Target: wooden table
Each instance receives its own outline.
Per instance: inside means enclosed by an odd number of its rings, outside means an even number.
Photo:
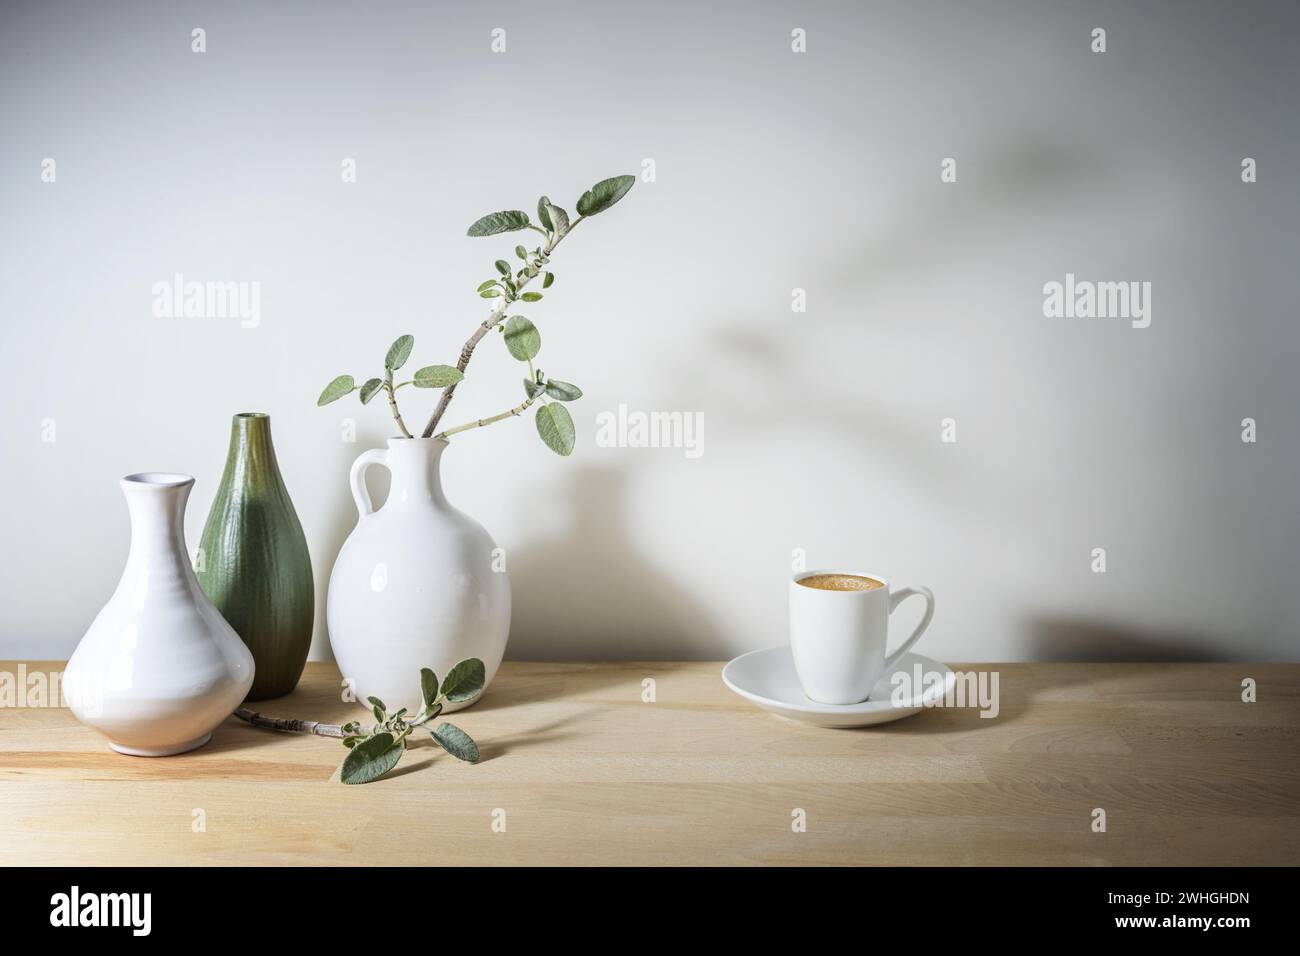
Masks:
[[[985,720],[974,710],[932,710],[893,724],[857,731],[817,729],[759,712],[723,687],[717,663],[507,663],[480,703],[452,718],[480,742],[483,763],[463,765],[421,740],[389,778],[367,786],[343,786],[335,773],[344,751],[338,740],[264,732],[230,718],[206,747],[187,755],[158,759],[121,757],[62,708],[0,709],[0,860],[7,864],[1131,864],[1300,864],[1300,665],[1212,664],[981,664],[965,668],[1000,672],[1001,714]],[[266,714],[336,721],[365,716],[340,700],[338,670],[331,664],[312,664],[293,696],[257,705]],[[1240,701],[1244,677],[1258,681],[1258,703]],[[1092,832],[1094,807],[1106,811],[1106,833]],[[654,678],[656,702],[642,702],[643,679]],[[793,832],[796,810],[805,811],[806,832]],[[28,664],[28,670],[61,669],[61,663]]]

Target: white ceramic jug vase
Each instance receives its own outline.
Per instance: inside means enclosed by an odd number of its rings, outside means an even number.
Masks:
[[[404,706],[414,714],[421,704],[419,670],[430,666],[441,681],[455,663],[474,656],[484,661],[486,682],[491,683],[504,654],[510,625],[511,591],[502,556],[483,527],[447,502],[440,482],[440,459],[448,443],[443,439],[393,438],[386,449],[367,450],[352,464],[350,484],[360,518],[337,558],[329,579],[327,617],[331,645],[344,679],[351,681],[359,703],[374,695],[392,711]],[[378,463],[391,471],[391,490],[383,507],[375,512],[364,483],[365,469]],[[444,713],[463,708],[465,703],[445,705]]]

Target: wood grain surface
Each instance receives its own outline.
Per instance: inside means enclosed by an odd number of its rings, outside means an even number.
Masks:
[[[481,702],[450,718],[477,739],[485,760],[462,765],[422,739],[389,778],[367,786],[342,786],[335,771],[345,751],[337,740],[270,733],[230,718],[198,752],[167,758],[122,757],[60,707],[0,707],[0,862],[11,865],[306,864],[560,864],[607,865],[771,864],[1212,865],[1300,864],[1300,664],[985,664],[952,666],[1000,673],[1001,709],[993,720],[971,709],[934,709],[887,726],[850,731],[813,728],[761,712],[729,692],[719,679],[720,663],[506,663]],[[255,705],[264,714],[325,720],[364,719],[363,709],[342,702],[335,665],[311,663],[293,695]],[[1242,703],[1240,682],[1248,676],[1258,683],[1258,702]],[[1093,809],[1106,810],[1106,833],[1092,832]],[[61,662],[27,662],[27,671],[61,671]],[[646,678],[655,680],[655,702],[641,700]],[[797,809],[806,815],[806,832],[791,827]],[[18,662],[0,662],[0,673],[16,674]]]

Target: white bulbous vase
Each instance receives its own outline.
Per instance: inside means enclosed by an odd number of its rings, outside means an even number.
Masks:
[[[359,703],[374,695],[392,711],[404,706],[413,714],[421,705],[419,671],[429,666],[441,682],[455,663],[474,656],[484,662],[486,685],[491,683],[504,654],[509,632],[511,605],[509,580],[494,541],[482,526],[449,503],[441,487],[440,462],[448,443],[443,439],[389,438],[387,450],[367,450],[353,463],[349,483],[361,517],[341,549],[330,576],[327,600],[327,620],[331,645],[344,680],[350,682]],[[377,463],[391,470],[391,489],[383,507],[375,512],[364,483],[365,469]],[[444,712],[459,710],[473,702],[445,705]]]
[[[120,483],[127,501],[131,526],[131,540],[126,566],[116,590],[79,643],[64,672],[63,687],[73,714],[83,723],[105,734],[113,750],[135,756],[168,756],[199,748],[244,699],[254,679],[254,662],[250,651],[201,590],[186,551],[183,524],[186,503],[195,479],[186,475],[152,472],[126,476]]]

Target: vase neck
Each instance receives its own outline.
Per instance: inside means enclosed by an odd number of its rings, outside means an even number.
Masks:
[[[448,443],[441,439],[388,439],[387,463],[392,475],[390,490],[385,507],[430,504],[438,508],[450,507],[441,486],[440,471],[441,457]]]
[[[132,475],[122,479],[120,483],[127,501],[131,527],[131,539],[127,562],[127,569],[148,569],[153,572],[184,574],[190,569],[184,536],[184,517],[186,505],[194,480],[191,476],[153,472]]]
[[[274,485],[279,484],[281,480],[271,435],[269,416],[263,413],[239,413],[233,417],[227,460],[222,480],[222,486]]]

